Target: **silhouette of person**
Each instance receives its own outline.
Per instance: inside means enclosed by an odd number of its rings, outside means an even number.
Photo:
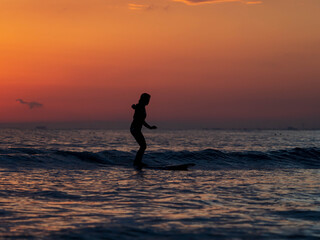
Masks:
[[[151,126],[145,121],[146,117],[146,111],[145,106],[149,104],[150,99],[150,95],[144,92],[141,96],[138,104],[133,104],[132,107],[135,111],[131,125],[130,130],[131,133],[139,145],[140,147],[136,155],[134,162],[134,166],[138,169],[142,169],[143,166],[147,166],[146,164],[142,163],[142,158],[146,149],[146,142],[144,137],[141,131],[142,130],[142,126],[144,126],[149,129],[154,129],[158,128],[155,126]]]

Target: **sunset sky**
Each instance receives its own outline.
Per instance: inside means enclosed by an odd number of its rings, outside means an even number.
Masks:
[[[130,106],[138,101],[139,95],[144,92],[150,93],[152,97],[148,109],[148,119],[151,123],[170,122],[202,127],[282,127],[291,126],[311,128],[320,128],[320,0],[121,0],[0,0],[0,123],[33,122],[76,122],[115,121],[130,122],[133,112]],[[43,104],[32,108],[16,99]]]

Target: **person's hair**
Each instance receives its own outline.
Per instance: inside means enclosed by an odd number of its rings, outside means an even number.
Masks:
[[[142,93],[144,94],[141,94],[140,98],[139,103],[145,102],[150,99],[151,95],[150,97],[150,94],[146,93]]]

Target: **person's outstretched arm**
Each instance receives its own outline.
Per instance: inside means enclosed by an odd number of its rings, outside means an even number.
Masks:
[[[155,126],[151,126],[146,122],[144,121],[143,125],[147,128],[150,129],[157,129],[157,127]]]

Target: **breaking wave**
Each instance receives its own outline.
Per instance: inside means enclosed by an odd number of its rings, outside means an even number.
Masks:
[[[228,169],[268,169],[287,168],[316,169],[320,168],[320,148],[295,148],[291,149],[264,152],[256,151],[232,152],[209,149],[198,151],[158,151],[145,153],[144,160],[148,165],[170,165],[186,163],[196,163],[195,169],[209,170]],[[42,168],[81,168],[107,166],[118,166],[131,167],[136,152],[129,152],[112,150],[97,152],[81,152],[41,149],[27,148],[9,148],[7,149],[0,149],[0,167],[5,168],[17,168],[21,167]]]

